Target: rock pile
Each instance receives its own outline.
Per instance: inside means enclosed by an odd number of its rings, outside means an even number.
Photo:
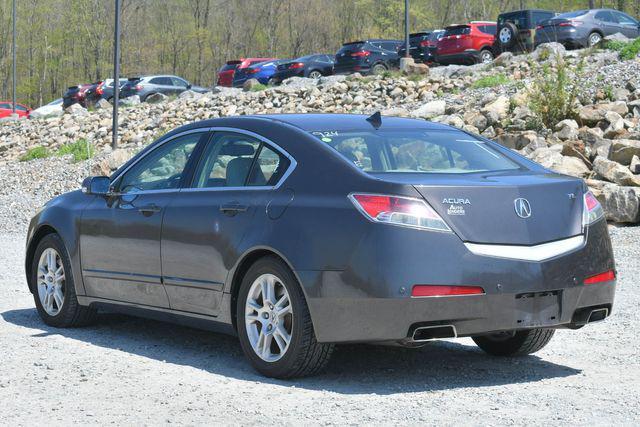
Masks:
[[[639,206],[640,186],[640,60],[620,61],[616,53],[608,51],[567,51],[551,43],[528,55],[502,54],[492,65],[434,67],[425,75],[390,74],[383,76],[330,76],[316,80],[297,78],[288,79],[281,86],[264,90],[216,88],[204,95],[188,91],[174,99],[158,96],[150,102],[141,103],[135,99],[126,100],[120,114],[122,151],[110,153],[111,129],[111,110],[102,105],[93,112],[78,106],[71,106],[62,116],[0,123],[0,167],[8,168],[32,149],[42,146],[53,154],[63,145],[85,139],[96,148],[99,158],[92,161],[93,172],[108,173],[139,149],[167,131],[188,122],[231,115],[294,112],[360,113],[369,114],[380,110],[383,114],[419,118],[442,122],[492,139],[555,171],[585,179],[605,208],[609,220],[634,224],[640,221]],[[529,102],[528,92],[542,64],[555,58],[562,58],[571,68],[582,62],[585,68],[579,101],[573,117],[567,117],[548,127],[539,124]],[[495,77],[503,80],[499,85],[488,85],[479,83]],[[30,170],[27,163],[20,170]]]

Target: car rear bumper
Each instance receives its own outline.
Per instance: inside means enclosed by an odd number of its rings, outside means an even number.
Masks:
[[[480,51],[476,50],[466,50],[466,51],[457,53],[440,55],[439,53],[436,57],[436,62],[443,64],[473,64],[481,62]]]
[[[292,77],[304,77],[304,69],[300,69],[288,70],[276,72],[271,78],[274,82],[280,83],[285,80]]]
[[[406,263],[396,263],[384,247],[377,247],[372,253],[376,257],[369,261],[355,262],[355,268],[347,271],[296,271],[303,283],[318,342],[409,342],[416,328],[443,325],[453,325],[457,336],[472,336],[495,332],[544,327],[553,328],[575,328],[586,324],[593,310],[606,309],[605,317],[611,313],[615,291],[615,280],[587,285],[583,283],[585,278],[615,268],[605,221],[600,221],[589,229],[583,245],[566,253],[541,262],[498,258],[471,253],[463,243],[439,244],[437,249],[445,254],[431,261],[429,252],[398,254],[395,245],[389,245],[389,252],[396,251],[395,258],[404,258]],[[481,286],[486,293],[479,295],[424,297],[411,298],[411,288],[416,284],[461,285]],[[449,279],[435,278],[432,272],[436,268],[450,270]],[[443,266],[443,260],[448,260],[450,266]],[[430,266],[432,262],[440,265],[436,267]]]
[[[581,30],[571,28],[566,30],[551,31],[547,30],[540,30],[536,33],[535,40],[535,46],[545,43],[557,42],[566,46],[577,47],[587,47],[588,43],[587,34],[583,34]]]

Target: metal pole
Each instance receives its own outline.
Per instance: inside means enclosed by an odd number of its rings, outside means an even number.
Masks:
[[[410,31],[409,26],[409,0],[405,0],[405,46],[406,50],[405,57],[410,57],[410,46],[409,35]]]
[[[118,116],[119,94],[120,87],[119,84],[120,40],[120,0],[115,0],[115,18],[114,41],[114,74],[113,78],[114,80],[113,84],[114,90],[113,102],[112,143],[112,148],[116,149],[118,145]]]
[[[12,45],[12,100],[13,104],[12,111],[15,116],[16,112],[16,101],[17,103],[16,94],[16,32],[16,0],[13,0],[12,7],[12,30],[13,34]]]

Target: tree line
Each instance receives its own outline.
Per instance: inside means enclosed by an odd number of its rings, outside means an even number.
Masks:
[[[214,84],[217,69],[227,60],[242,57],[266,57],[293,58],[309,53],[334,53],[343,42],[369,37],[402,38],[404,33],[404,0],[122,0],[121,28],[122,38],[121,73],[128,76],[145,73],[170,73],[182,76],[196,84],[210,86]],[[67,86],[109,78],[112,72],[113,50],[114,0],[17,0],[17,51],[18,101],[33,106],[41,105],[61,96]],[[495,19],[500,12],[524,8],[540,8],[565,11],[589,7],[613,7],[640,16],[640,0],[411,0],[410,15],[410,30],[416,31],[476,20]],[[11,0],[0,0],[0,99],[11,99]]]

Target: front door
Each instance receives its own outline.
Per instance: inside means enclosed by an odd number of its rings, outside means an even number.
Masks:
[[[160,243],[163,216],[168,205],[178,192],[187,163],[199,140],[205,134],[201,132],[179,136],[164,143],[148,153],[112,182],[113,195],[106,197],[96,196],[83,212],[81,223],[80,244],[83,279],[88,296],[158,307],[169,307],[168,299],[162,283]]]
[[[289,165],[289,160],[275,149],[256,138],[239,132],[214,132],[196,167],[191,186],[180,191],[167,207],[164,220],[161,246],[163,278],[172,309],[209,315],[217,315],[225,281],[230,270],[235,264],[241,254],[240,246],[257,215],[265,215],[267,197]]]

